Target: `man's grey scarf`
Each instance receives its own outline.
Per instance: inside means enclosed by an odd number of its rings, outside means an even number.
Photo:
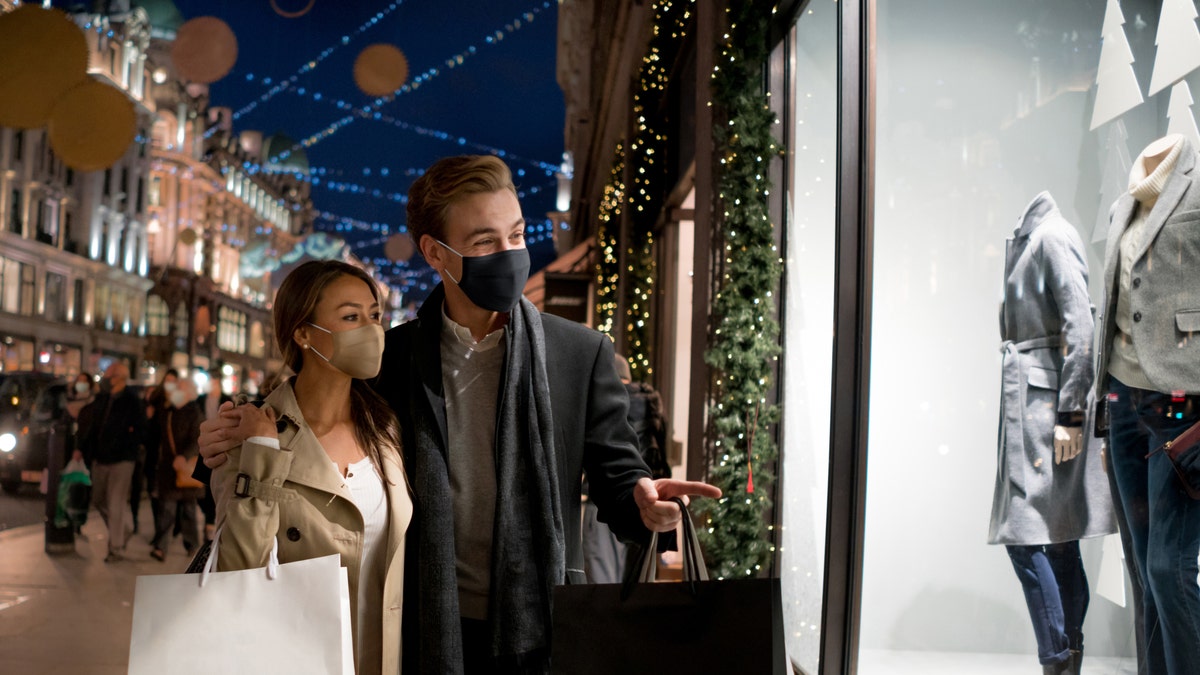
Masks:
[[[489,607],[493,654],[504,658],[544,650],[548,655],[552,588],[565,581],[565,549],[544,344],[544,337],[539,312],[524,298],[510,314],[506,334],[507,351],[496,421],[495,453],[497,484]],[[461,631],[458,601],[453,516],[447,461],[441,447],[445,437],[431,416],[416,414],[410,476],[417,509],[417,598],[408,597],[405,615],[419,623],[420,673],[461,673],[463,666]],[[420,318],[432,324],[422,328],[424,348],[434,348],[440,338],[442,295],[439,288],[427,301]],[[433,412],[444,426],[444,409]]]
[[[539,311],[524,297],[511,313],[506,333],[507,355],[497,416],[496,453],[497,489],[489,609],[494,655],[517,655],[549,647],[550,613],[553,588],[565,582],[565,548],[548,379],[546,371],[544,336]]]

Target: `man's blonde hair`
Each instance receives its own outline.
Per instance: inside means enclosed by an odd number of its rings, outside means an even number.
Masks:
[[[515,195],[516,191],[510,170],[502,160],[492,155],[465,155],[446,158],[437,161],[419,178],[410,186],[407,207],[407,226],[410,237],[419,251],[423,235],[429,235],[444,242],[445,221],[448,208],[469,195],[495,192],[507,189]]]

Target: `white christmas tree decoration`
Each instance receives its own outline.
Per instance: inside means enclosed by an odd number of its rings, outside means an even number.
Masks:
[[[1197,123],[1191,107],[1194,102],[1187,81],[1181,81],[1172,87],[1167,113],[1168,119],[1167,134],[1180,134],[1189,140],[1192,145],[1193,149],[1200,148],[1200,132],[1197,127]]]
[[[1091,239],[1092,243],[1101,243],[1107,240],[1109,225],[1109,213],[1111,205],[1127,191],[1128,177],[1132,166],[1126,140],[1128,136],[1123,121],[1119,120],[1108,127],[1107,143],[1104,153],[1099,206],[1096,220]]]
[[[1200,30],[1197,29],[1196,20],[1198,13],[1192,0],[1163,0],[1156,38],[1157,51],[1148,94],[1152,96],[1173,84],[1200,66]]]
[[[1097,76],[1097,89],[1091,125],[1092,131],[1143,102],[1142,94],[1132,67],[1134,58],[1123,29],[1125,20],[1118,0],[1108,0],[1102,32],[1102,45]]]

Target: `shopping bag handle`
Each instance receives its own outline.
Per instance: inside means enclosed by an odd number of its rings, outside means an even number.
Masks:
[[[696,581],[707,581],[709,577],[693,522],[682,498],[676,497],[671,500],[676,502],[682,511],[683,541],[681,548],[683,559],[683,581],[690,583],[694,592]],[[638,575],[628,575],[623,594],[626,598],[632,590],[632,585],[635,581],[639,583],[654,583],[656,579],[658,532],[652,532],[648,544],[642,551],[638,559]]]
[[[207,583],[209,575],[217,570],[217,561],[219,550],[219,542],[223,527],[223,523],[217,527],[212,540],[210,554],[200,575],[200,586],[202,587]],[[277,577],[279,565],[278,556],[278,537],[273,537],[271,550],[266,569],[268,579],[273,579]]]

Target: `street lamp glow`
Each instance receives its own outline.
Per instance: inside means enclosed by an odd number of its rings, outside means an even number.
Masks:
[[[0,452],[9,453],[13,451],[16,445],[16,438],[14,434],[10,433],[0,434]]]

